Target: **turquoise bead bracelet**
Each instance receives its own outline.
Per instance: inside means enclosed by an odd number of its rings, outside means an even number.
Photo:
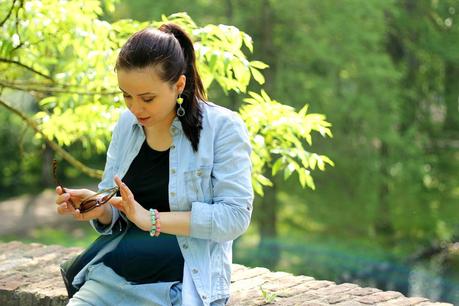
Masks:
[[[158,237],[160,233],[160,227],[159,212],[155,209],[150,208],[152,209],[149,210],[150,212],[151,223],[150,236],[154,237]]]
[[[152,225],[150,231],[150,236],[155,236],[156,232],[156,215],[155,210],[150,208],[150,212],[151,222]]]

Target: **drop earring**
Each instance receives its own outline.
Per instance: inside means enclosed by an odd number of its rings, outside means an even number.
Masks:
[[[180,93],[178,99],[177,97],[177,102],[179,106],[179,108],[177,110],[177,116],[182,117],[185,115],[185,109],[182,107],[183,99],[181,96],[181,95]]]

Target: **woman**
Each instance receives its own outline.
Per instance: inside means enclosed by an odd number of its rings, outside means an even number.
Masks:
[[[234,112],[205,101],[204,89],[197,69],[192,41],[181,28],[173,24],[164,24],[158,29],[146,29],[133,34],[120,51],[116,65],[119,87],[123,93],[128,110],[122,114],[114,130],[108,152],[103,178],[99,185],[99,190],[119,186],[119,196],[111,198],[109,203],[83,213],[74,208],[84,199],[96,193],[86,189],[56,189],[57,212],[62,215],[71,214],[78,221],[88,221],[101,235],[116,235],[79,271],[71,283],[78,290],[69,301],[70,305],[225,305],[229,297],[232,254],[232,241],[246,231],[250,221],[253,199],[251,180],[250,145],[247,131],[242,121]],[[123,221],[126,226],[115,226]]]

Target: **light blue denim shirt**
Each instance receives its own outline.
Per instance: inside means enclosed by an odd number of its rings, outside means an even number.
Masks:
[[[174,141],[170,149],[169,172],[169,202],[171,211],[191,211],[190,237],[176,236],[189,271],[183,271],[188,277],[184,277],[183,288],[194,288],[204,305],[209,305],[212,301],[228,298],[230,293],[230,284],[232,256],[232,241],[245,232],[250,222],[254,195],[251,182],[251,163],[250,159],[251,149],[247,129],[238,114],[223,107],[210,103],[200,102],[203,115],[203,128],[201,132],[198,151],[194,152],[190,142],[184,133],[180,121],[175,118],[170,129]],[[121,116],[114,130],[107,154],[107,159],[103,177],[98,189],[113,187],[115,174],[123,178],[140,149],[145,137],[142,127],[130,111],[126,111]],[[113,217],[111,225],[103,226],[94,220],[90,222],[100,234],[111,234],[113,225],[120,216],[126,217],[112,206]],[[100,251],[96,259],[100,258],[116,246],[117,240]],[[74,280],[74,284],[82,281],[82,270]],[[185,284],[185,279],[192,279],[193,284]]]

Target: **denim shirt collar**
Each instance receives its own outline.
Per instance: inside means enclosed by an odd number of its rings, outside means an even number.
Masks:
[[[178,132],[183,132],[183,128],[181,123],[178,117],[176,115],[169,129],[171,135],[175,135],[177,131]],[[141,129],[142,129],[142,125],[140,124],[138,120],[135,116],[131,114],[131,115],[133,118],[132,123],[132,127],[133,129],[137,127]]]

